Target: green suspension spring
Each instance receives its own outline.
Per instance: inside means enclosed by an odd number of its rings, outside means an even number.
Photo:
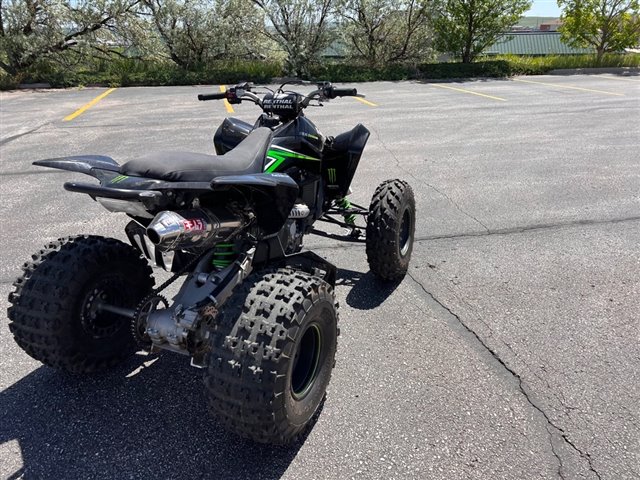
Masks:
[[[345,197],[341,198],[343,199],[338,199],[336,202],[339,208],[346,209],[350,209],[352,206],[349,200]],[[350,225],[355,225],[355,221],[356,217],[355,214],[345,214],[343,216],[345,223],[349,224]]]
[[[234,250],[234,243],[217,243],[214,248],[214,253],[212,263],[216,268],[223,269],[231,265],[235,260],[237,256]]]

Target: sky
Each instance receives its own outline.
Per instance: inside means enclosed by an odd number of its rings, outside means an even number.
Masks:
[[[560,13],[556,0],[533,0],[532,8],[523,15],[530,16],[559,17]]]

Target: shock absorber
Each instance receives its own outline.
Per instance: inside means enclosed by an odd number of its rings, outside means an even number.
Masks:
[[[237,254],[234,250],[234,243],[217,243],[214,248],[214,251],[212,263],[217,269],[221,270],[231,265],[237,258]]]
[[[350,202],[346,196],[342,198],[337,200],[336,202],[339,208],[344,209],[350,209],[352,206]],[[355,226],[356,215],[351,213],[352,214],[343,214],[343,216],[345,223]]]

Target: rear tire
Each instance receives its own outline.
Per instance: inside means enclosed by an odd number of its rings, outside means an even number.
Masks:
[[[413,247],[416,214],[414,194],[408,183],[398,179],[384,181],[378,186],[372,198],[367,221],[366,238],[366,253],[371,272],[382,280],[395,281],[402,279],[407,272]]]
[[[211,412],[224,427],[246,438],[262,443],[287,444],[303,436],[313,425],[322,407],[334,364],[337,342],[337,307],[332,287],[322,280],[309,274],[291,269],[278,269],[251,275],[221,310],[212,329],[211,349],[208,368],[205,374],[205,388]]]
[[[151,268],[133,247],[115,239],[93,236],[75,236],[61,239],[50,243],[23,266],[23,275],[14,282],[15,289],[9,296],[9,327],[17,344],[32,357],[51,367],[75,373],[87,373],[106,369],[115,365],[135,351],[135,343],[130,331],[130,319],[97,310],[98,299],[119,307],[134,308],[142,298],[150,293],[154,284]]]

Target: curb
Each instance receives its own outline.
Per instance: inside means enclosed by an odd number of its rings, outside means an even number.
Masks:
[[[557,69],[549,71],[548,74],[553,75],[567,75],[590,74],[617,74],[640,75],[640,67],[604,67],[600,68],[587,68],[565,69]]]
[[[34,83],[30,84],[19,84],[16,88],[20,90],[33,89],[50,89],[51,87],[52,86],[48,83]]]

